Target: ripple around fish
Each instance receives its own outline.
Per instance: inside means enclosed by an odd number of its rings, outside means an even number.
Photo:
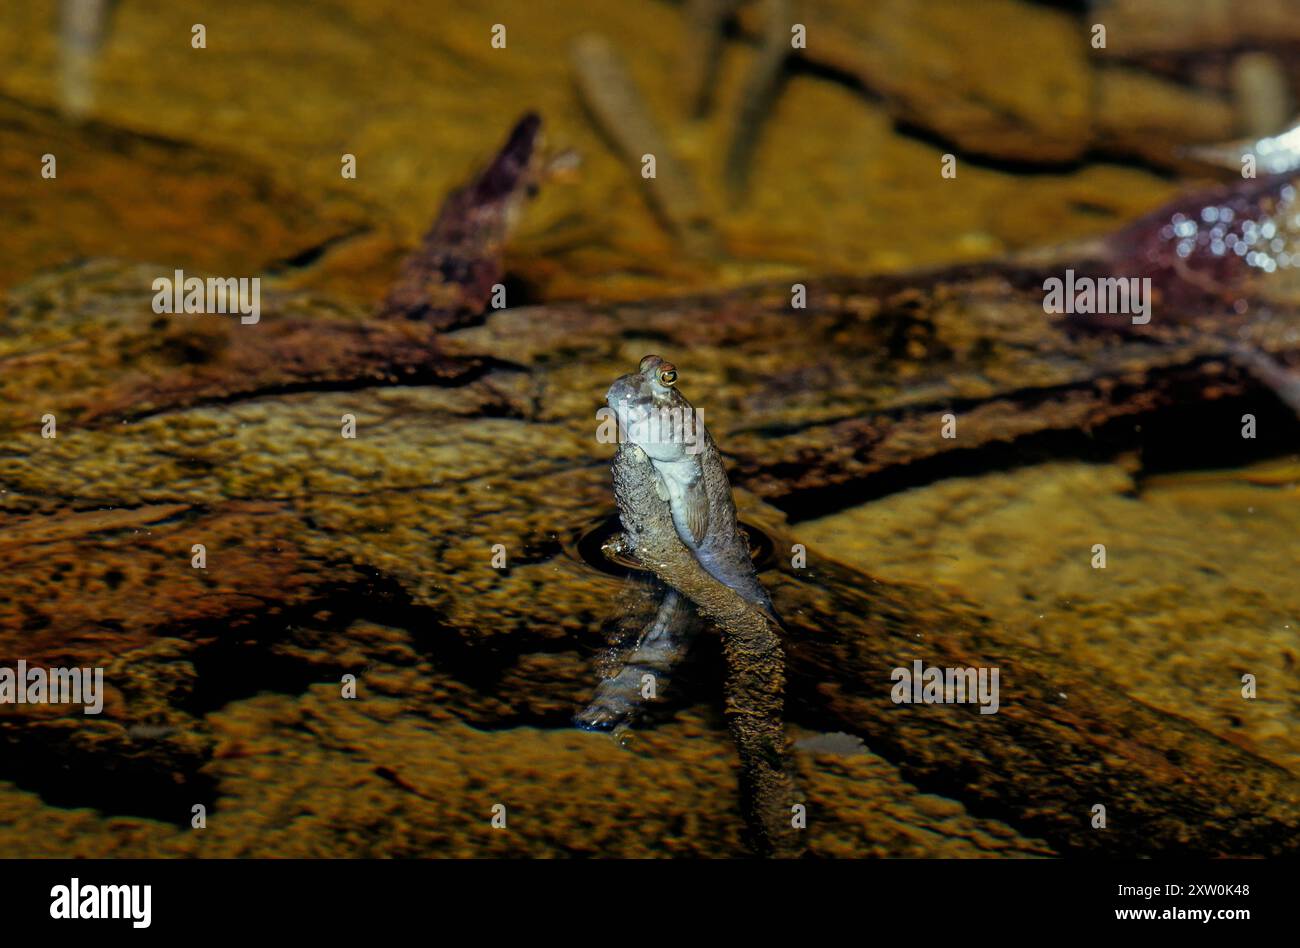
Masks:
[[[571,532],[563,542],[563,548],[570,557],[583,562],[608,575],[622,577],[634,572],[644,571],[640,565],[629,559],[607,555],[603,549],[604,545],[622,529],[616,511],[607,515],[587,522]],[[758,573],[772,568],[776,565],[775,540],[762,528],[752,523],[742,521],[738,524],[745,532],[755,569]]]

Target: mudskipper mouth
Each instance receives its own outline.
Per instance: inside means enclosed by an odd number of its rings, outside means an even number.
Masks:
[[[601,572],[614,576],[623,577],[635,572],[645,572],[631,561],[620,558],[612,561],[603,551],[604,544],[622,529],[617,512],[612,512],[604,516],[588,522],[571,532],[563,546],[567,554],[573,558],[584,562]],[[745,533],[755,570],[761,573],[775,565],[775,542],[768,534],[756,525],[742,521],[738,524]]]

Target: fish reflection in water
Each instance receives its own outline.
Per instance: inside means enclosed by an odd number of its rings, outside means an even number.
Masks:
[[[589,703],[574,716],[574,724],[583,730],[613,732],[617,738],[646,717],[655,705],[669,702],[674,672],[687,658],[705,624],[693,604],[630,558],[625,558],[611,541],[619,527],[616,515],[598,520],[579,531],[567,547],[571,555],[598,570],[623,578],[623,588],[616,594],[617,612],[605,625],[606,648],[595,664],[601,679]],[[775,542],[762,529],[750,523],[740,523],[757,572],[772,567]]]
[[[646,704],[657,700],[673,668],[685,655],[699,623],[694,607],[674,590],[656,579],[631,577],[627,582],[645,599],[656,607],[649,622],[643,624],[644,610],[633,608],[621,617],[618,627],[625,633],[621,644],[616,640],[602,663],[603,676],[589,705],[575,716],[575,724],[583,729],[621,732],[633,723]]]

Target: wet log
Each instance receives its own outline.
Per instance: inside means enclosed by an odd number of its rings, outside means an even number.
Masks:
[[[1047,839],[1063,854],[1156,855],[1178,852],[1205,856],[1295,853],[1300,822],[1300,782],[1292,773],[1171,714],[1134,701],[1120,685],[1068,661],[1024,647],[1015,632],[988,621],[972,606],[923,588],[870,581],[848,568],[821,558],[805,572],[783,568],[780,578],[766,577],[786,624],[790,719],[857,734],[892,760],[919,786],[964,800],[973,812],[994,815]],[[924,667],[999,670],[999,705],[995,714],[981,714],[979,704],[896,704],[891,697],[895,668],[911,669],[918,660]],[[1104,806],[1105,828],[1093,826],[1096,805]]]
[[[149,305],[158,265],[95,262],[42,275],[12,291],[0,333],[0,512],[0,659],[113,665],[105,717],[92,725],[0,707],[0,740],[11,768],[35,755],[89,771],[125,758],[157,788],[199,783],[209,755],[203,673],[235,653],[254,664],[362,617],[402,626],[455,677],[487,693],[495,720],[567,720],[591,691],[591,670],[578,658],[544,674],[528,657],[587,649],[619,586],[566,549],[568,539],[612,510],[607,446],[597,442],[595,411],[609,382],[650,350],[672,356],[739,484],[775,505],[842,503],[879,480],[1036,436],[1156,419],[1164,407],[1203,405],[1233,394],[1272,399],[1228,365],[1228,339],[1191,324],[1156,338],[1070,333],[1043,312],[1040,286],[1015,265],[810,284],[806,309],[792,308],[789,286],[639,304],[524,307],[468,315],[442,301],[450,326],[294,290],[265,294],[259,324],[212,316],[158,316]],[[973,610],[913,587],[881,583],[858,571],[825,563],[813,572],[766,577],[787,627],[789,713],[865,736],[918,781],[1040,834],[1061,851],[1253,853],[1294,849],[1300,797],[1294,777],[1209,733],[1151,709],[1055,659],[1022,648]],[[889,670],[913,660],[1004,669],[1004,709],[988,717],[963,707],[901,709],[888,698]],[[1266,326],[1248,327],[1261,348],[1294,359],[1296,314],[1280,308]],[[406,699],[421,715],[446,714],[445,691],[417,684]],[[147,722],[176,732],[146,749],[129,744],[129,728]],[[1088,829],[1089,807],[1101,802],[1113,813],[1110,831]],[[783,538],[779,512],[756,501],[750,512]],[[941,415],[958,415],[958,438],[941,437]],[[466,292],[481,293],[483,268],[470,266]],[[207,569],[192,568],[191,547],[206,545]],[[358,437],[341,437],[340,419],[353,415]],[[509,568],[493,568],[494,546],[507,550]],[[57,418],[57,438],[42,437],[45,415]]]

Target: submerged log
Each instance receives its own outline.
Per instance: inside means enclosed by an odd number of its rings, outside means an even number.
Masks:
[[[1169,713],[1142,704],[1105,676],[1022,645],[1014,629],[999,628],[971,606],[922,588],[883,583],[823,558],[807,574],[787,569],[769,583],[788,630],[789,715],[793,720],[861,735],[872,748],[899,762],[904,774],[923,788],[962,799],[973,812],[996,816],[1050,841],[1061,853],[1141,856],[1178,852],[1206,856],[1294,853],[1300,824],[1300,782],[1292,773]],[[1000,704],[996,713],[983,715],[978,704],[894,704],[890,694],[893,669],[911,669],[915,660],[927,667],[999,669]],[[1096,805],[1105,807],[1106,828],[1093,827]]]
[[[1186,323],[1158,336],[1070,333],[1043,312],[1040,273],[1004,266],[810,284],[807,309],[792,309],[789,286],[628,305],[520,307],[470,317],[444,297],[437,311],[454,313],[441,331],[429,322],[302,293],[265,293],[258,325],[215,316],[158,316],[149,307],[156,266],[95,262],[38,277],[13,292],[0,331],[0,514],[0,659],[115,665],[105,718],[90,725],[0,708],[0,741],[13,768],[35,755],[87,770],[126,757],[158,787],[198,783],[211,753],[203,716],[217,705],[198,670],[231,653],[265,657],[303,633],[368,616],[407,628],[443,665],[486,691],[505,721],[540,705],[566,723],[591,690],[591,670],[576,661],[564,678],[529,679],[528,655],[583,650],[609,608],[616,581],[565,553],[565,540],[612,509],[607,446],[597,443],[595,411],[610,380],[652,348],[677,358],[738,483],[756,495],[748,513],[784,539],[777,507],[859,495],[882,477],[906,478],[937,459],[976,456],[1022,438],[1159,418],[1160,410],[1241,395],[1271,399],[1230,362],[1232,339]],[[1296,849],[1300,785],[1293,776],[1201,729],[1138,703],[1084,671],[1017,645],[1014,630],[997,630],[974,608],[824,561],[812,574],[785,570],[767,580],[787,627],[787,700],[793,718],[862,735],[917,781],[1041,835],[1062,852],[1255,854]],[[889,700],[890,670],[913,661],[1002,669],[1003,710],[983,717],[970,707],[900,707]],[[1295,311],[1280,307],[1261,325],[1232,324],[1282,360],[1296,358]],[[143,750],[126,741],[130,726],[162,720],[178,734]],[[445,714],[433,689],[409,696],[419,714]],[[1089,807],[1102,802],[1113,816],[1107,832],[1089,829]],[[473,266],[465,299],[481,299],[484,267]],[[505,666],[517,669],[510,686],[482,681]],[[958,416],[958,438],[941,436],[942,414]],[[191,547],[206,545],[207,569],[192,569]],[[355,417],[357,438],[340,437],[340,418]],[[493,569],[492,548],[506,549],[510,567]],[[42,437],[43,416],[57,418],[57,438]]]

